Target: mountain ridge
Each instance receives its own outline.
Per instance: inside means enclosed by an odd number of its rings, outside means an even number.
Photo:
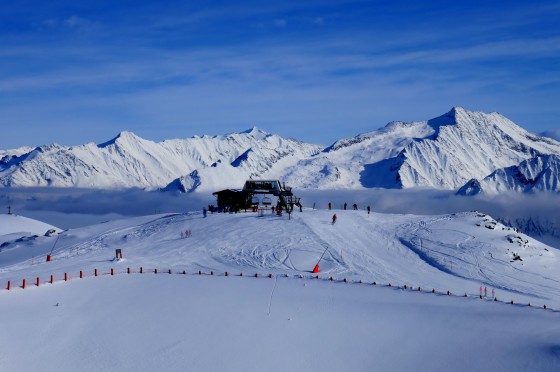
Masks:
[[[271,134],[256,127],[237,133],[222,135],[172,139],[156,142],[142,138],[129,131],[122,131],[112,139],[97,145],[93,143],[69,147],[54,144],[14,150],[0,151],[0,185],[5,187],[38,186],[105,188],[133,188],[173,190],[180,192],[205,191],[240,187],[247,178],[279,178],[297,188],[326,189],[401,188],[425,187],[443,189],[459,189],[473,179],[479,182],[497,170],[519,165],[523,161],[549,155],[560,156],[560,142],[528,132],[498,112],[486,113],[469,111],[461,107],[455,107],[443,115],[428,120],[408,122],[392,121],[380,129],[341,139],[325,147]],[[558,191],[557,183],[543,190]],[[557,169],[553,167],[550,178],[555,180]]]

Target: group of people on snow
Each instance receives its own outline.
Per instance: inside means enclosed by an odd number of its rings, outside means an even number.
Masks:
[[[358,206],[355,202],[352,206],[353,208],[353,210],[358,210]],[[371,207],[368,205],[366,208],[366,209],[369,215],[371,212]],[[343,210],[347,210],[348,204],[345,202],[343,205]],[[330,201],[328,204],[328,210],[332,210],[332,204]]]

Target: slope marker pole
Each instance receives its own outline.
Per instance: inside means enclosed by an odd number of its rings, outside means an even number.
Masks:
[[[319,264],[322,259],[329,248],[329,246],[328,245],[320,257],[312,272],[313,273],[318,273],[320,269]]]

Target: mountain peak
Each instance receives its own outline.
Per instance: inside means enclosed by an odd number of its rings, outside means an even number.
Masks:
[[[248,134],[258,139],[262,139],[268,136],[270,134],[260,129],[255,126],[254,126],[251,128],[241,132],[241,134]]]
[[[100,148],[104,148],[108,146],[113,145],[118,142],[123,142],[136,141],[140,139],[140,137],[139,137],[132,132],[128,131],[124,130],[126,131],[121,131],[117,136],[110,140],[106,142],[102,143],[97,146]]]

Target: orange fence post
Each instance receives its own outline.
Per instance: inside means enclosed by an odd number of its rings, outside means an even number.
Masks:
[[[40,279],[38,276],[36,279],[36,286],[38,287],[40,284]]]
[[[50,275],[50,284],[53,284],[54,280],[54,276],[52,275]]]
[[[10,290],[10,286],[11,284],[9,280],[7,283],[7,288],[5,289]]]
[[[23,279],[22,288],[25,289],[26,287],[26,281],[27,280]]]

